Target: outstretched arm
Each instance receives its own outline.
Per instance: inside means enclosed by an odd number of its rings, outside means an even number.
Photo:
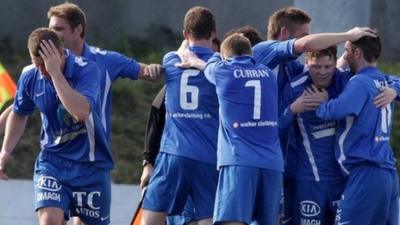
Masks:
[[[158,81],[163,75],[163,69],[162,65],[158,64],[146,64],[140,63],[140,67],[138,77],[140,79],[150,81]]]
[[[364,36],[376,37],[376,33],[371,29],[367,27],[356,27],[346,32],[338,33],[320,33],[308,35],[299,39],[295,41],[294,45],[294,49],[295,53],[300,53],[308,51],[315,51],[327,48],[338,44],[347,41],[355,41],[359,39]]]

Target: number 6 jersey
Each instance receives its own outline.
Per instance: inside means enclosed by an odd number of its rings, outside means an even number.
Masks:
[[[192,69],[184,69],[176,67],[175,64],[182,61],[176,52],[169,52],[164,56],[163,63],[165,70],[166,92],[166,98],[165,102],[166,108],[166,120],[163,134],[161,142],[160,151],[163,152],[188,158],[211,164],[216,164],[216,150],[218,126],[218,102],[214,85],[209,82],[205,77],[203,71]],[[207,61],[213,54],[212,50],[208,48],[197,46],[193,46],[188,48],[202,60]]]

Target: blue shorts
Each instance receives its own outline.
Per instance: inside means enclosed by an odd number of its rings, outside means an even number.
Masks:
[[[194,208],[193,218],[195,221],[203,219],[212,218],[215,195],[218,179],[218,173],[215,165],[204,163],[199,161],[161,152],[157,157],[155,169],[149,183],[146,195],[145,195],[142,207],[147,210],[158,212],[166,212],[170,215],[178,215],[182,213],[189,196]]]
[[[63,209],[65,218],[68,220],[70,216],[78,216],[85,224],[92,224],[101,225],[109,224],[110,220],[111,185],[110,174],[109,170],[104,170],[87,163],[79,163],[57,157],[55,154],[42,152],[38,157],[35,164],[34,176],[35,202],[35,207],[36,211],[42,208],[51,207]]]
[[[249,224],[253,221],[259,224],[277,224],[282,188],[282,172],[245,166],[224,166],[220,168],[220,172],[215,204],[214,211],[214,224],[220,224],[228,221]]]
[[[337,180],[323,181],[296,181],[296,189],[295,200],[294,204],[296,209],[294,213],[293,222],[294,225],[309,224],[321,224],[334,225],[337,207],[344,189],[346,179],[335,179]]]
[[[370,165],[359,165],[352,168],[348,177],[341,201],[338,207],[335,224],[339,225],[399,225],[398,217],[399,211],[399,189],[397,173],[395,170],[386,169]]]

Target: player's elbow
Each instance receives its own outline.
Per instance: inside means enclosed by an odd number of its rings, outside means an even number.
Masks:
[[[83,122],[87,120],[89,118],[90,114],[90,109],[88,108],[86,109],[82,109],[77,111],[72,114],[72,116],[75,120],[79,122]]]
[[[85,121],[89,118],[89,114],[75,114],[77,115],[73,116],[75,120],[79,122],[83,122]]]
[[[308,48],[312,48],[311,47],[307,41],[303,39],[299,39],[295,41],[294,45],[294,49],[295,53],[299,54],[304,52],[308,51]]]

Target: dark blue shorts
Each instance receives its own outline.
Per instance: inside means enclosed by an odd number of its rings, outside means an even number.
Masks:
[[[104,170],[87,163],[79,163],[60,158],[51,153],[41,153],[35,163],[34,178],[35,200],[35,210],[48,207],[56,207],[63,210],[66,220],[71,216],[77,216],[86,224],[97,224],[101,225],[109,224],[110,219],[111,186],[110,173],[108,170]]]
[[[395,170],[386,169],[370,165],[360,165],[351,169],[337,212],[335,224],[340,225],[399,225],[399,187],[397,173]]]
[[[193,214],[194,220],[198,220],[212,218],[214,201],[218,178],[218,173],[216,169],[216,165],[209,164],[194,160],[166,153],[160,153],[157,158],[153,175],[150,180],[148,188],[143,203],[143,208],[147,210],[158,212],[166,212],[170,215],[177,215],[182,213],[188,199],[190,197],[194,210]]]
[[[214,224],[220,224],[225,221],[238,222],[249,224],[254,221],[260,224],[277,224],[279,214],[280,202],[282,190],[282,172],[245,166],[223,166],[220,170],[216,199],[214,210]]]
[[[336,180],[324,181],[296,181],[296,189],[294,205],[296,210],[294,212],[293,223],[294,225],[309,224],[321,224],[332,225],[334,224],[337,208],[346,183],[345,184],[346,179],[334,179]]]

